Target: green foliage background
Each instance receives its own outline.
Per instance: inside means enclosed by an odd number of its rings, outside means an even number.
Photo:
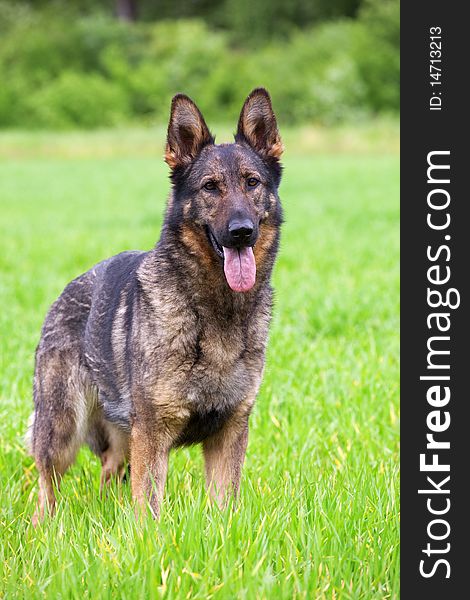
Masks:
[[[101,127],[133,122],[163,122],[167,120],[169,99],[174,93],[182,91],[194,97],[209,119],[221,121],[238,106],[241,97],[260,84],[270,89],[280,120],[284,123],[318,122],[325,124],[361,120],[378,113],[397,113],[399,104],[399,4],[397,0],[344,0],[305,2],[230,0],[220,3],[207,0],[139,2],[139,21],[121,22],[113,16],[113,2],[78,0],[65,3],[37,1],[19,3],[0,0],[0,127],[35,128]]]

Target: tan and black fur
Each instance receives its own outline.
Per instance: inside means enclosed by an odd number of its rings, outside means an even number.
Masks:
[[[228,492],[237,493],[248,439],[248,421],[262,377],[272,302],[270,277],[277,250],[282,213],[278,195],[282,146],[268,93],[261,88],[251,92],[242,109],[234,144],[216,145],[199,110],[187,96],[177,94],[172,103],[165,160],[171,168],[172,188],[159,243],[149,252],[124,252],[100,263],[68,285],[46,316],[36,355],[34,382],[34,410],[29,443],[39,471],[39,500],[34,522],[43,517],[47,509],[52,513],[55,505],[54,487],[74,460],[80,446],[87,443],[102,461],[102,486],[113,476],[122,477],[126,462],[130,461],[132,494],[141,506],[148,501],[154,514],[158,515],[166,478],[170,449],[187,444],[202,443],[208,489],[222,503]],[[241,249],[245,245],[252,247],[256,263],[256,283],[248,292],[233,292],[224,275],[223,246]]]

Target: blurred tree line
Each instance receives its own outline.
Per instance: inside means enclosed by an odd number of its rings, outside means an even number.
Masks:
[[[231,111],[236,111],[241,100],[252,87],[264,85],[271,91],[280,120],[293,123],[316,121],[325,123],[366,118],[378,112],[397,113],[399,105],[399,0],[156,0],[22,0],[0,0],[0,127],[85,127],[106,126],[132,121],[166,121],[170,96],[179,91],[192,95],[211,119],[222,119]]]
[[[341,17],[355,17],[363,0],[255,0],[172,0],[67,0],[67,5],[77,13],[86,14],[98,12],[130,21],[153,21],[171,19],[186,19],[199,18],[204,20],[209,26],[231,31],[236,38],[245,41],[259,42],[287,34],[292,27],[304,27],[323,20]],[[60,0],[13,0],[13,4],[27,4],[32,7],[41,9],[53,7],[60,11],[64,3]]]

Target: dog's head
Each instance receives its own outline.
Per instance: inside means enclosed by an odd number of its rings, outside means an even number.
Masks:
[[[242,108],[235,137],[235,143],[216,145],[200,111],[189,97],[179,94],[173,98],[167,139],[165,159],[172,171],[173,193],[168,215],[170,225],[185,232],[187,241],[209,255],[207,260],[218,263],[224,271],[226,280],[231,289],[238,292],[246,292],[255,285],[257,265],[275,252],[282,213],[277,191],[281,175],[280,157],[283,149],[269,95],[265,89],[257,88],[249,95]]]

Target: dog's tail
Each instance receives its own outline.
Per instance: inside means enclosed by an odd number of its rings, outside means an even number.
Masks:
[[[35,415],[34,409],[28,420],[28,425],[27,430],[24,436],[23,440],[28,452],[31,454],[33,453],[33,434]]]

